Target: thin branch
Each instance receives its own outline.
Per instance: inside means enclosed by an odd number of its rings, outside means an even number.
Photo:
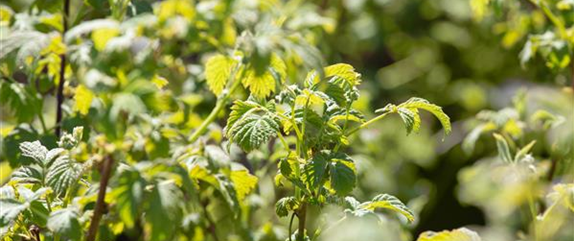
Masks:
[[[61,63],[60,67],[59,80],[57,91],[57,104],[56,121],[56,125],[58,125],[55,130],[56,136],[60,137],[61,131],[61,126],[59,125],[62,120],[63,115],[62,110],[62,106],[64,101],[64,97],[63,92],[65,84],[65,80],[66,58],[66,52],[60,55]],[[70,4],[70,0],[64,0],[63,19],[63,29],[62,36],[64,36],[68,29],[68,20]]]
[[[295,214],[297,213],[293,212],[290,219],[288,230],[289,234],[288,233],[289,237],[289,241],[292,241],[292,227],[294,219],[294,217],[297,215]]]
[[[212,123],[228,103],[230,100],[231,96],[237,88],[238,89],[241,84],[241,79],[243,78],[245,71],[242,71],[240,78],[235,81],[230,88],[228,93],[224,94],[217,102],[214,108],[208,116],[201,124],[199,128],[194,131],[189,139],[189,142],[193,143],[206,131],[208,126]]]
[[[105,206],[105,201],[106,189],[111,175],[112,167],[114,163],[114,159],[112,158],[110,153],[104,161],[101,176],[99,189],[96,204],[92,218],[87,236],[86,241],[94,241],[96,237],[99,225]]]

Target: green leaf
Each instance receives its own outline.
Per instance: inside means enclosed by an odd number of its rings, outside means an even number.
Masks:
[[[145,228],[149,233],[149,240],[156,241],[170,240],[173,238],[175,229],[179,226],[182,216],[181,204],[184,202],[183,195],[177,186],[171,181],[163,181],[156,184],[145,210],[146,216],[146,221]]]
[[[493,135],[496,140],[497,147],[498,151],[498,155],[501,160],[507,163],[512,163],[513,161],[513,159],[511,157],[510,150],[507,141],[501,135],[494,133],[493,134]]]
[[[481,241],[481,239],[476,232],[465,228],[460,228],[455,230],[449,231],[434,232],[430,231],[424,232],[418,237],[417,241]]]
[[[19,183],[42,183],[42,180],[44,180],[44,172],[42,167],[38,165],[35,164],[33,165],[24,166],[18,169],[13,173],[12,172],[12,176],[11,180],[15,181]]]
[[[354,188],[356,180],[355,166],[353,161],[346,154],[342,154],[338,153],[337,155],[333,156],[329,165],[330,179],[330,185],[333,190],[335,190],[336,194],[340,196],[343,196],[349,193]]]
[[[451,126],[450,119],[443,111],[441,107],[436,105],[432,104],[426,100],[421,98],[414,97],[399,105],[398,108],[406,108],[411,110],[416,109],[422,109],[432,113],[440,122],[443,126],[445,135],[449,134],[451,131]]]
[[[236,100],[231,108],[231,111],[227,120],[227,124],[225,128],[226,129],[225,131],[227,135],[229,135],[231,130],[237,121],[241,119],[241,118],[252,110],[257,108],[259,106],[257,103],[250,101],[246,101]]]
[[[80,240],[82,235],[82,228],[78,219],[79,215],[77,211],[71,208],[65,208],[52,212],[49,218],[47,224],[48,229],[57,234],[68,238],[72,240]]]
[[[407,131],[407,135],[411,133],[414,130],[415,133],[419,131],[420,129],[421,120],[417,109],[398,108],[397,111],[406,127]]]
[[[298,168],[297,165],[299,165],[299,162],[296,156],[292,155],[290,155],[286,158],[281,159],[279,165],[279,169],[281,173],[284,177],[289,179],[291,178],[295,178],[295,173]]]
[[[51,166],[50,166],[46,175],[46,184],[52,188],[58,195],[64,194],[70,186],[78,181],[82,172],[82,165],[72,160],[66,155],[57,158]]]
[[[257,184],[258,179],[256,176],[252,175],[246,170],[240,170],[236,171],[232,171],[231,174],[230,178],[234,185],[238,200],[240,201],[244,200],[247,195],[247,194],[251,193]]]
[[[25,203],[21,203],[14,199],[0,199],[0,206],[3,208],[0,208],[0,226],[2,227],[11,226],[21,212],[27,209],[27,205]]]
[[[387,194],[379,194],[369,202],[362,203],[359,209],[364,209],[374,211],[377,209],[388,209],[399,213],[406,217],[409,222],[414,222],[414,215],[412,211],[403,203],[397,198],[391,195]]]
[[[275,206],[277,215],[280,217],[284,217],[288,215],[290,211],[291,212],[297,209],[299,205],[299,203],[295,198],[295,197],[290,196],[292,197],[284,197],[277,201],[276,205]]]
[[[230,57],[219,54],[210,58],[207,62],[205,68],[205,74],[208,86],[211,91],[218,97],[222,92],[230,78],[230,76],[234,67],[237,63],[237,61]]]
[[[133,227],[138,216],[139,208],[143,200],[144,190],[146,183],[137,170],[133,169],[124,170],[119,176],[117,189],[116,187],[111,194],[116,199],[116,206],[120,218],[125,224],[129,228]]]
[[[326,173],[328,163],[331,159],[330,153],[322,151],[318,153],[311,158],[304,166],[302,176],[304,181],[311,190],[314,190],[319,187],[323,184]]]
[[[273,136],[274,138],[279,130],[278,121],[269,115],[264,115],[262,116],[253,114],[249,114],[244,116],[233,125],[229,130],[229,135],[230,141],[238,144],[241,148],[247,152],[259,147],[264,143],[267,143]]]
[[[40,142],[41,141],[36,141],[32,142],[24,142],[19,145],[20,149],[22,153],[22,156],[24,156],[32,158],[36,163],[40,165],[44,165],[46,157],[46,155],[48,152],[47,148],[43,146]]]

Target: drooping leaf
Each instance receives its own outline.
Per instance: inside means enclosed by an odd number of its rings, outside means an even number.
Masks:
[[[415,97],[410,99],[403,103],[398,106],[398,108],[417,109],[422,109],[432,113],[440,122],[444,128],[445,136],[451,132],[451,126],[450,119],[443,111],[441,107],[433,104],[424,99]]]
[[[511,156],[509,147],[507,142],[504,138],[504,137],[498,134],[494,133],[493,134],[494,138],[495,136],[498,152],[499,158],[503,161],[507,163],[512,163],[513,161],[512,157]]]
[[[205,68],[205,74],[208,86],[211,91],[217,96],[219,96],[228,82],[232,71],[237,62],[237,61],[230,57],[219,54],[210,58],[207,62]]]
[[[80,240],[82,235],[82,228],[78,219],[79,215],[77,211],[72,208],[64,208],[51,213],[47,223],[47,227],[53,232],[57,234],[67,238],[71,240]]]
[[[460,228],[455,230],[449,231],[434,232],[430,231],[424,232],[418,237],[417,241],[481,241],[481,239],[476,232],[465,228]]]
[[[284,197],[277,201],[276,205],[275,206],[277,215],[280,217],[284,217],[288,215],[290,211],[291,212],[297,209],[299,205],[299,203],[295,198],[295,197],[290,196],[292,197]]]
[[[414,131],[415,133],[419,131],[420,130],[420,126],[421,120],[417,109],[398,108],[397,111],[406,127],[407,131],[407,135]]]
[[[377,209],[388,209],[399,213],[406,217],[409,222],[414,222],[414,215],[412,211],[403,203],[397,198],[391,195],[387,194],[379,194],[372,199],[372,201],[361,204],[359,208],[374,211]]]

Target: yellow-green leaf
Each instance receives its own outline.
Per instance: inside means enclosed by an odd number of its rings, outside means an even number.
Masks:
[[[324,68],[325,76],[325,77],[329,77],[338,76],[345,79],[352,86],[356,86],[360,84],[361,79],[361,75],[355,71],[354,67],[348,64],[340,63],[338,63]]]
[[[243,76],[242,83],[245,88],[248,88],[251,93],[256,97],[261,98],[265,98],[270,94],[276,92],[276,86],[277,80],[284,83],[286,75],[286,66],[284,62],[276,55],[272,55],[271,59],[270,64],[267,70],[261,73],[257,72],[254,67],[249,67],[243,70],[244,71]]]
[[[423,233],[418,237],[417,241],[481,241],[481,239],[476,232],[465,228],[460,228],[455,230],[449,231],[436,232],[428,231]]]
[[[158,89],[161,89],[169,83],[165,78],[158,75],[156,75],[151,79],[152,83],[154,83]]]
[[[250,193],[252,192],[255,187],[257,183],[258,179],[256,176],[252,175],[246,170],[238,170],[240,171],[235,171],[231,172],[231,180],[234,184],[238,199],[241,201],[242,200]]]
[[[74,97],[75,101],[74,110],[78,112],[83,115],[87,114],[91,105],[94,95],[88,88],[83,85],[79,85],[76,89],[76,92]]]
[[[388,209],[397,212],[401,214],[408,219],[409,223],[414,221],[414,215],[412,211],[403,203],[397,198],[391,195],[387,194],[381,194],[374,197],[372,201],[361,204],[360,208],[372,211],[376,209]]]
[[[219,54],[212,57],[207,61],[205,69],[205,73],[208,86],[213,93],[217,96],[221,94],[230,77],[233,68],[236,62],[233,58]]]
[[[96,50],[100,51],[104,50],[105,47],[109,40],[117,36],[119,33],[118,29],[112,28],[100,28],[102,29],[97,29],[93,31],[91,37],[93,42],[96,49]]]
[[[425,99],[414,97],[399,105],[398,108],[406,108],[415,111],[415,109],[422,109],[432,113],[440,122],[443,126],[445,135],[449,134],[451,131],[451,126],[450,119],[443,111],[441,107],[431,103]]]

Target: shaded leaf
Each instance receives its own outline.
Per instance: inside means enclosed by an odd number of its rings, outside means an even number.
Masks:
[[[494,133],[493,134],[494,138],[495,136],[498,151],[498,155],[501,160],[507,163],[512,163],[513,161],[513,159],[511,157],[510,150],[507,141],[501,135]]]
[[[50,230],[57,234],[68,238],[72,240],[80,240],[82,233],[82,228],[78,219],[79,215],[77,211],[71,208],[65,208],[52,212],[48,219],[47,226]]]

